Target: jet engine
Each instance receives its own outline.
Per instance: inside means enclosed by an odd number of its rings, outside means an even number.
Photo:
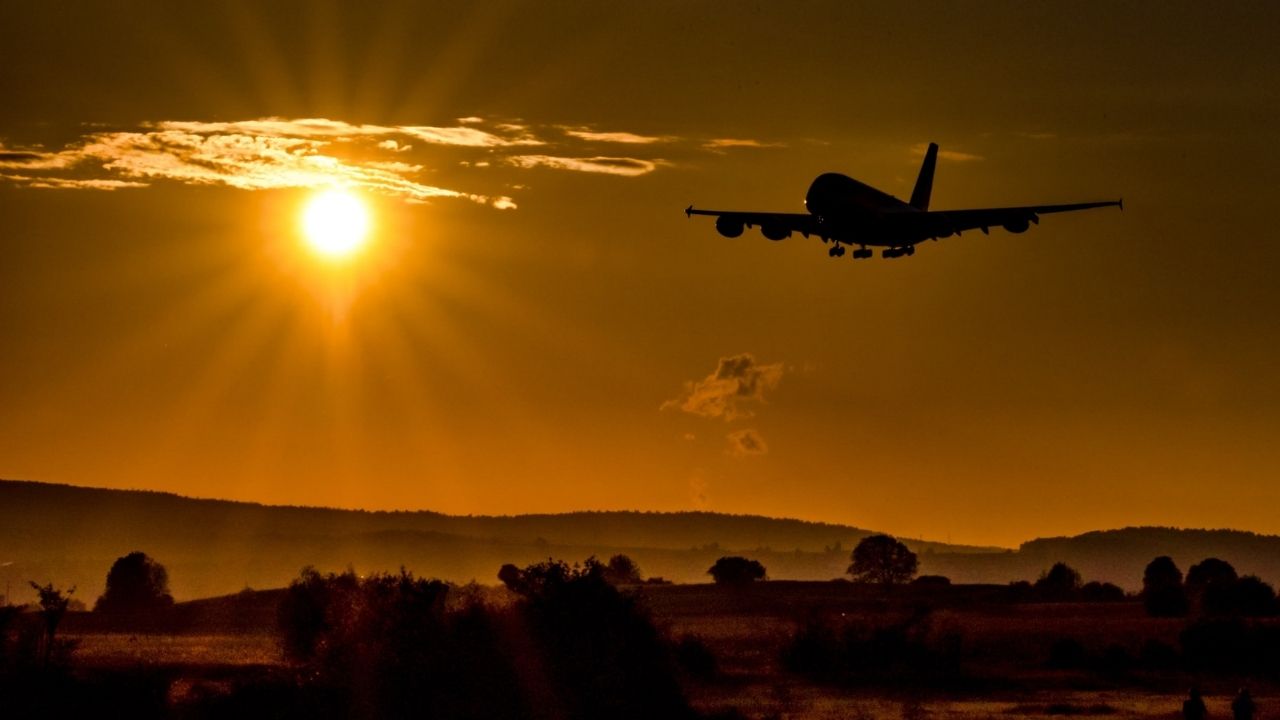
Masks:
[[[730,216],[721,216],[717,218],[715,225],[716,229],[722,236],[730,238],[736,238],[743,234],[745,227],[743,222]]]
[[[1030,225],[1029,221],[1025,219],[1018,219],[1007,222],[1003,226],[1004,229],[1011,233],[1017,234],[1022,233],[1028,230]]]
[[[761,233],[768,239],[772,241],[780,241],[787,238],[791,235],[791,231],[784,226],[766,224],[761,226]]]

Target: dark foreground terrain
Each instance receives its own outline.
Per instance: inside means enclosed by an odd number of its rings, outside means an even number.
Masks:
[[[1198,684],[1205,692],[1211,718],[1229,717],[1229,701],[1242,684],[1251,687],[1262,719],[1280,713],[1275,619],[1148,618],[1140,602],[1058,603],[1012,602],[1001,586],[905,587],[890,591],[843,582],[772,582],[736,587],[710,585],[638,586],[621,590],[654,625],[672,656],[679,687],[692,711],[704,716],[764,718],[1009,718],[1087,715],[1102,718],[1175,718],[1188,687]],[[234,697],[275,678],[287,684],[306,663],[287,658],[278,621],[286,591],[265,591],[179,604],[167,615],[113,621],[90,613],[70,613],[63,624],[62,636],[74,642],[69,671],[83,682],[111,688],[107,696],[151,693],[152,705],[175,717],[222,717],[222,710],[244,706],[209,704],[209,698]],[[471,587],[468,600],[499,606],[519,601],[508,589]],[[591,717],[560,708],[536,707],[530,714],[543,717]]]

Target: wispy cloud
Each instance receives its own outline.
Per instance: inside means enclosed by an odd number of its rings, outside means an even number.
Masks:
[[[571,137],[590,142],[629,144],[650,144],[670,141],[676,139],[668,136],[649,136],[626,132],[601,132],[593,131],[587,128],[564,128],[564,133]]]
[[[0,146],[0,169],[48,170],[67,167],[75,161],[74,157],[64,153],[51,153],[38,150],[12,150]]]
[[[114,130],[90,127],[81,138],[60,149],[0,146],[0,180],[33,188],[114,190],[167,182],[194,185],[218,185],[247,190],[349,186],[418,203],[453,197],[511,210],[517,205],[511,197],[452,188],[432,174],[444,167],[459,168],[513,167],[526,169],[537,168],[628,177],[643,176],[671,163],[658,157],[634,157],[643,147],[660,143],[670,152],[717,151],[730,147],[764,147],[770,144],[754,140],[725,138],[704,142],[670,135],[654,136],[619,130],[600,131],[588,126],[532,125],[519,121],[464,117],[449,125],[392,125],[353,123],[335,119],[269,117],[234,121],[162,120]],[[600,152],[600,144],[626,145],[637,150],[622,157]],[[555,151],[530,153],[531,147],[554,146]],[[488,175],[479,182],[495,182]]]
[[[762,436],[755,429],[742,429],[728,434],[726,438],[728,443],[726,452],[732,456],[739,457],[762,455],[768,453],[768,447]]]
[[[985,159],[983,156],[975,154],[952,150],[940,149],[937,156],[942,159],[959,162],[976,161]],[[922,156],[926,153],[928,146],[924,143],[919,143],[910,148],[911,155]]]
[[[447,127],[416,125],[392,126],[357,124],[321,118],[266,118],[231,122],[167,121],[144,123],[136,130],[91,133],[59,152],[22,148],[0,148],[0,178],[34,188],[65,189],[112,189],[140,187],[159,181],[196,185],[221,185],[248,190],[334,186],[352,186],[414,202],[424,202],[438,198],[460,198],[508,210],[517,207],[511,198],[457,190],[422,181],[424,164],[377,157],[381,153],[402,154],[413,147],[410,141],[429,145],[484,150],[542,144],[525,125],[506,123],[488,129],[471,125]]]
[[[711,418],[721,418],[727,421],[752,417],[754,412],[747,406],[765,402],[765,393],[776,387],[784,372],[783,363],[761,364],[748,352],[739,355],[720,359],[714,372],[702,379],[686,383],[682,395],[663,404],[663,409],[676,408],[690,414]]]
[[[766,142],[752,139],[736,138],[716,138],[704,142],[702,146],[707,149],[716,150],[722,150],[732,148],[760,148],[783,147],[785,144],[773,142]]]
[[[598,173],[634,177],[652,172],[658,167],[659,161],[624,157],[561,157],[545,155],[519,155],[508,158],[508,162],[516,166],[526,168],[541,167],[582,172]]]
[[[24,183],[33,188],[56,189],[80,189],[109,190],[146,187],[147,183],[106,179],[82,179],[48,178],[14,175],[5,178]]]

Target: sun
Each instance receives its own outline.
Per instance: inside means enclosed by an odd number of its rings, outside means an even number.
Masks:
[[[366,205],[358,197],[347,191],[334,189],[317,193],[307,203],[302,213],[301,221],[303,233],[308,244],[312,249],[324,257],[337,260],[349,257],[361,249],[365,243],[369,231],[370,219]]]

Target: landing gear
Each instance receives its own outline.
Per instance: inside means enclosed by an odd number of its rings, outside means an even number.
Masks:
[[[888,248],[882,251],[882,257],[887,258],[895,258],[914,255],[915,249],[913,245],[909,245],[902,247]]]
[[[838,243],[832,247],[828,251],[829,257],[842,257],[845,253],[845,248]]]

